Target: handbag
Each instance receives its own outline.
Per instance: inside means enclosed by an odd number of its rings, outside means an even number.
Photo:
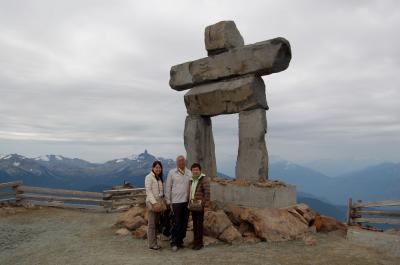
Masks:
[[[153,204],[149,202],[147,204],[147,208],[152,211],[158,213],[165,211],[167,208],[166,204],[163,198],[157,198],[156,201],[158,201],[154,204]]]
[[[192,199],[190,199],[188,206],[189,210],[192,211],[198,212],[203,211],[203,209],[202,200]]]

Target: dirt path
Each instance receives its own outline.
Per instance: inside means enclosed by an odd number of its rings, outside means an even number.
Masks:
[[[112,225],[117,218],[117,214],[92,213],[76,211],[44,208],[39,210],[31,210],[14,214],[0,215],[0,265],[35,264],[42,265],[49,264],[53,265],[76,264],[94,265],[109,264],[117,265],[128,264],[225,264],[328,264],[336,265],[355,264],[386,264],[395,265],[400,264],[399,260],[377,251],[356,245],[342,238],[332,235],[317,235],[317,246],[307,246],[302,242],[267,243],[263,242],[258,244],[229,246],[224,244],[211,246],[199,251],[185,249],[173,254],[168,248],[167,242],[163,242],[165,249],[160,252],[151,251],[146,248],[146,241],[135,239],[130,236],[117,236]]]

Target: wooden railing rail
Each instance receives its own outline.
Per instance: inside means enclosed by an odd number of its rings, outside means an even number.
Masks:
[[[18,191],[16,190],[19,185],[22,185],[22,181],[11,181],[13,182],[0,183],[0,203],[4,203],[15,202],[17,201],[16,195],[17,196]]]
[[[352,202],[352,198],[350,198],[348,202],[347,219],[347,224],[349,225],[365,223],[383,224],[400,225],[400,218],[395,218],[400,216],[400,210],[390,210],[384,209],[380,210],[374,209],[378,207],[400,206],[400,200],[389,200],[374,202],[366,202],[358,201],[355,203]],[[374,208],[369,210],[365,208]],[[392,217],[394,218],[387,218],[387,216]]]
[[[35,205],[65,208],[100,210],[109,212],[126,210],[133,206],[137,205],[144,204],[145,200],[145,188],[126,188],[106,190],[102,192],[92,192],[75,190],[59,189],[40,187],[36,187],[24,185],[22,181],[14,181],[12,182],[0,183],[0,202],[13,202],[20,204],[27,202],[33,203]]]

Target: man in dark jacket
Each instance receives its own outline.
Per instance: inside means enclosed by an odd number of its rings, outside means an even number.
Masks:
[[[201,209],[191,210],[192,217],[193,223],[193,235],[194,233],[193,249],[196,250],[203,248],[203,231],[204,211],[209,209],[210,203],[210,181],[208,177],[201,173],[201,167],[198,163],[194,163],[191,167],[192,175],[192,179],[190,182],[190,201],[197,202],[201,201]]]

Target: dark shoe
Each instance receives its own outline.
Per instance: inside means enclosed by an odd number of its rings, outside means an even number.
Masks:
[[[193,246],[193,248],[191,249],[195,250],[199,250],[203,248],[203,246],[201,245],[197,246]]]
[[[180,242],[175,245],[179,248],[179,249],[184,248],[183,242]]]

